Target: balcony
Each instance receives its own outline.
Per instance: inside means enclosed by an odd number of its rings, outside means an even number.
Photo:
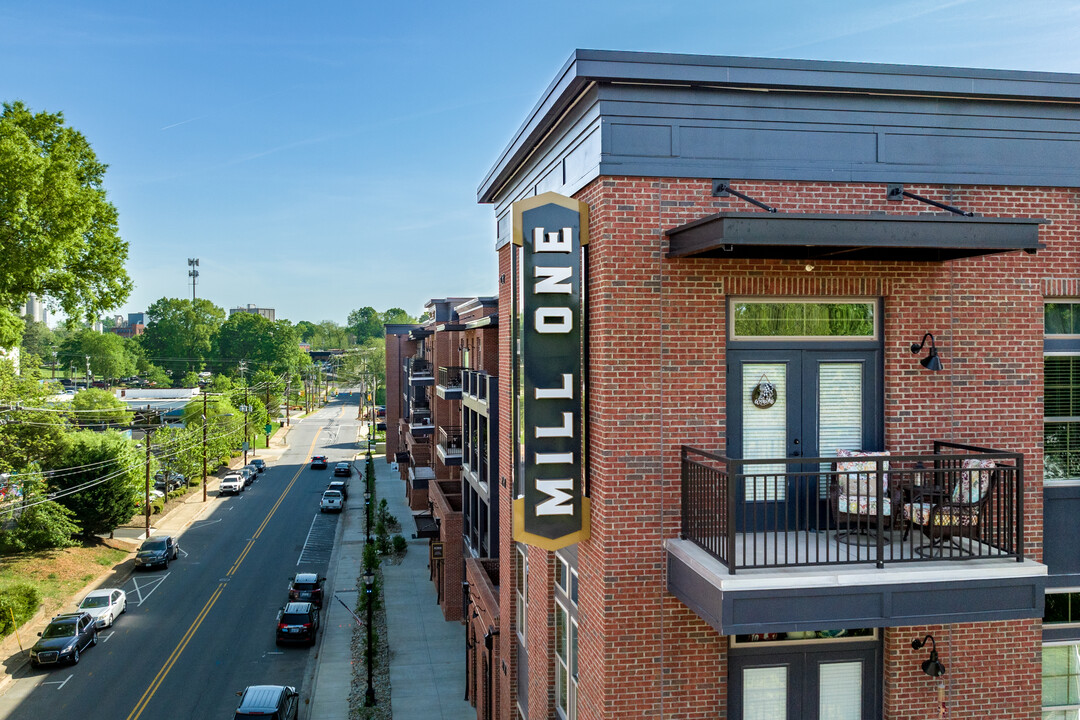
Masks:
[[[408,377],[409,385],[415,387],[434,385],[434,377],[431,363],[424,358],[419,356],[411,357],[405,359],[405,370]]]
[[[493,402],[497,392],[497,377],[492,376],[485,372],[473,370],[464,370],[462,381],[462,395],[465,405],[485,415],[490,412],[489,401]]]
[[[862,456],[859,471],[838,464],[837,457],[737,460],[687,447],[682,448],[681,538],[668,541],[669,589],[724,634],[786,629],[869,627],[1041,617],[1046,567],[1025,556],[1023,455],[939,441],[930,454]],[[841,486],[856,495],[843,496]]]
[[[438,427],[436,450],[440,461],[446,466],[460,466],[462,462],[462,429],[458,427],[443,427]]]
[[[462,375],[466,368],[453,366],[449,367],[440,366],[438,369],[438,379],[436,385],[436,393],[441,398],[451,400],[460,400],[462,396]]]

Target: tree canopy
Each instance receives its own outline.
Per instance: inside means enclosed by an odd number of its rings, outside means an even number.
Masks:
[[[300,350],[296,331],[288,320],[272,321],[260,315],[245,313],[235,313],[219,329],[214,342],[215,355],[224,362],[237,359],[246,360],[250,368],[267,368],[281,373],[298,362]]]
[[[118,525],[129,520],[134,513],[136,493],[142,485],[143,464],[135,442],[113,429],[103,432],[84,431],[66,434],[58,459],[51,468],[56,471],[48,480],[49,489],[54,491],[66,489],[81,488],[76,492],[60,497],[58,502],[71,510],[84,533],[91,534],[111,532]]]
[[[95,379],[113,379],[133,375],[137,370],[137,358],[124,338],[112,333],[99,333],[85,328],[68,336],[61,345],[59,353],[61,365],[68,364],[73,361],[76,368],[85,369],[87,356],[89,358],[90,369]]]
[[[4,271],[0,276],[0,347],[11,347],[18,343],[22,324],[15,312],[31,292],[70,315],[91,319],[124,302],[132,291],[132,282],[124,268],[129,246],[118,236],[118,215],[115,207],[107,200],[103,182],[107,166],[99,161],[85,136],[64,124],[63,113],[34,113],[19,101],[4,104],[0,119],[0,257],[4,257]],[[12,325],[13,315],[19,326]]]
[[[126,404],[108,391],[94,388],[89,388],[78,391],[71,403],[75,422],[81,426],[106,425],[127,425],[132,421],[133,415]]]
[[[148,308],[146,329],[140,340],[150,361],[164,368],[181,371],[202,368],[208,359],[213,359],[213,342],[218,330],[225,321],[225,311],[208,300],[200,298],[194,301],[176,298],[161,298]]]

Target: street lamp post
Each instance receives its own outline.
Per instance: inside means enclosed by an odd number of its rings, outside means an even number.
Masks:
[[[368,567],[363,575],[365,585],[366,603],[367,649],[366,655],[367,661],[367,686],[364,707],[374,707],[377,703],[373,686],[373,661],[372,642],[373,638],[372,627],[372,616],[374,572]]]

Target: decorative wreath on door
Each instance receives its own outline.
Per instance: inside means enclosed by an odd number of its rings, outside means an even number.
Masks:
[[[777,398],[776,386],[768,379],[767,375],[763,373],[759,381],[754,387],[751,394],[751,398],[752,402],[756,407],[764,409],[773,406]]]

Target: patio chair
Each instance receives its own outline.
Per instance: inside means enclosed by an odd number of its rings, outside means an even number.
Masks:
[[[838,450],[834,477],[829,490],[830,505],[837,529],[836,540],[849,543],[853,536],[870,534],[875,531],[891,530],[893,501],[889,494],[888,479],[888,461],[889,451],[865,452]],[[876,484],[879,462],[881,466],[882,498],[881,525],[879,528],[877,513],[878,496]]]
[[[998,477],[997,464],[992,460],[965,459],[957,471],[944,473],[949,484],[944,487],[912,487],[910,502],[904,502],[902,508],[905,542],[912,527],[917,527],[929,541],[928,545],[915,549],[920,555],[933,554],[936,548],[943,555],[945,546],[971,554],[970,548],[966,549],[955,539],[962,538],[977,540],[980,536],[980,528],[985,525],[984,517]]]

